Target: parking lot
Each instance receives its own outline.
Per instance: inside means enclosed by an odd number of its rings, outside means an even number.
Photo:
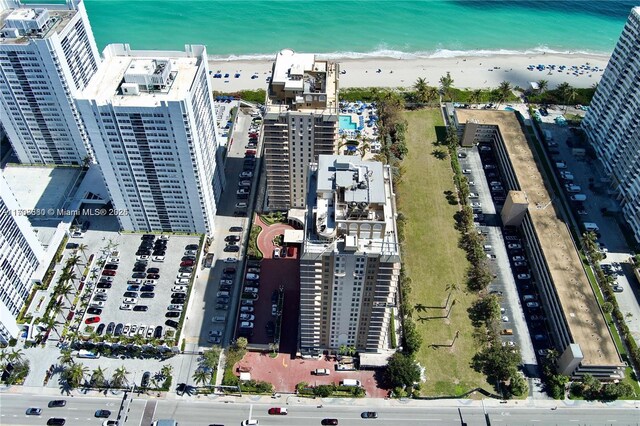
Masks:
[[[537,292],[531,276],[522,242],[516,229],[503,229],[499,213],[509,188],[505,188],[493,155],[492,147],[488,145],[480,145],[472,149],[459,149],[459,161],[470,183],[471,203],[476,202],[474,209],[476,227],[485,237],[485,251],[494,275],[494,279],[488,288],[489,292],[499,297],[501,310],[501,338],[504,345],[520,347],[524,372],[530,377],[538,377],[540,373],[537,368],[538,363],[536,356],[543,357],[549,343]],[[532,335],[538,337],[532,340]]]
[[[105,334],[137,336],[147,339],[165,337],[168,329],[175,334],[175,327],[166,326],[166,320],[175,321],[175,326],[179,323],[182,310],[176,306],[172,318],[167,318],[168,306],[172,304],[172,294],[177,294],[175,286],[181,263],[186,247],[195,245],[195,249],[191,253],[198,253],[199,238],[195,236],[176,236],[166,237],[166,248],[163,261],[156,261],[162,258],[150,255],[146,261],[140,261],[145,257],[136,254],[142,241],[163,241],[159,238],[143,240],[140,234],[120,235],[109,249],[98,253],[92,266],[90,278],[87,283],[94,283],[88,308],[83,317],[83,332],[95,330],[99,336]],[[184,275],[184,297],[179,297],[186,303],[186,296],[191,280]],[[183,305],[180,301],[173,299],[174,305]],[[138,263],[138,273],[132,270]],[[93,329],[87,329],[86,324],[92,325]],[[115,271],[114,275],[107,271]]]

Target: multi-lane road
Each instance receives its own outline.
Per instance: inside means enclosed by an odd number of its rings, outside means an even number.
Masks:
[[[287,406],[289,414],[285,416],[271,416],[266,413],[269,407],[278,405],[261,402],[256,403],[211,401],[206,399],[152,400],[134,398],[130,404],[124,404],[121,426],[149,426],[151,420],[171,418],[178,420],[181,426],[220,424],[237,426],[244,420],[250,418],[259,420],[261,426],[281,426],[320,425],[323,418],[338,418],[341,425],[391,425],[396,426],[435,425],[537,425],[640,425],[640,408],[592,407],[584,406],[567,408],[550,405],[543,408],[488,405],[484,407],[477,402],[467,401],[456,404],[451,400],[438,407],[435,401],[423,403],[412,401],[405,406],[398,406],[399,402],[385,401],[387,406],[382,407],[379,401],[371,399],[371,406],[362,406],[363,399],[356,405],[341,400],[335,405],[325,403],[320,406],[297,403],[293,396],[291,402],[286,404],[286,399],[281,398],[279,406]],[[68,404],[61,408],[47,408],[47,404],[53,397],[7,394],[0,396],[0,425],[43,425],[50,416],[66,418],[68,426],[101,425],[104,420],[95,418],[93,413],[98,409],[107,409],[112,411],[111,419],[115,419],[120,407],[121,400],[113,398],[79,397],[64,397]],[[42,416],[25,416],[25,410],[29,407],[43,408]],[[359,414],[369,410],[377,411],[379,417],[375,419],[362,419]],[[148,415],[142,418],[146,407]]]

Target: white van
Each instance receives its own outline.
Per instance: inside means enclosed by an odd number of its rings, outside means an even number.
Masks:
[[[599,228],[596,223],[586,222],[584,222],[583,225],[585,231],[588,232],[599,232]]]
[[[98,353],[96,353],[86,350],[83,349],[78,351],[77,357],[80,358],[98,359],[101,355]]]
[[[328,369],[324,369],[320,368],[322,369],[316,369],[314,370],[314,374],[319,376],[320,375],[330,375],[330,370]]]
[[[345,379],[340,382],[342,386],[355,386],[359,387],[361,386],[361,382],[359,380],[351,379]]]

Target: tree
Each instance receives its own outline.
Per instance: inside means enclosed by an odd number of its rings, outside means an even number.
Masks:
[[[66,380],[70,387],[74,388],[78,387],[83,380],[85,375],[87,374],[89,370],[86,366],[81,363],[73,363],[63,373]]]
[[[508,389],[511,395],[520,396],[524,395],[528,390],[528,386],[526,381],[521,373],[516,373],[511,377]]]
[[[127,382],[127,378],[126,378],[129,373],[123,365],[115,370],[111,380],[113,387],[120,388],[121,388],[124,383]]]
[[[89,247],[85,244],[84,243],[80,243],[77,249],[80,253],[82,253],[85,259],[85,263],[87,259],[86,252]]]
[[[510,82],[506,81],[502,81],[498,87],[497,89],[497,93],[496,93],[498,105],[505,102],[508,99],[512,92],[512,88]]]
[[[542,79],[537,82],[538,86],[537,92],[540,94],[544,93],[548,88],[548,81],[543,79]]]
[[[196,385],[203,384],[210,382],[212,374],[207,370],[200,368],[194,372],[194,373],[192,377]]]
[[[61,281],[54,289],[54,292],[61,295],[64,295],[70,305],[71,303],[70,294],[72,294],[74,289],[74,288],[69,282],[65,281]]]
[[[565,82],[558,85],[557,89],[561,96],[562,96],[565,107],[565,112],[566,112],[568,100],[570,103],[574,100],[577,95],[577,93],[573,87],[569,83]]]
[[[93,385],[98,386],[103,386],[105,383],[105,371],[106,370],[99,366],[97,368],[93,370],[90,381]]]
[[[43,319],[43,322],[47,328],[54,331],[58,337],[58,339],[62,338],[56,327],[58,325],[62,325],[63,323],[56,320],[57,313],[54,313],[54,314],[47,318]],[[58,307],[61,311],[62,307],[60,304],[56,304],[53,308]]]
[[[385,379],[390,387],[412,387],[416,383],[420,381],[420,370],[412,356],[397,352],[390,358],[385,373]]]
[[[13,364],[16,363],[21,363],[23,360],[24,354],[22,350],[23,349],[12,349],[10,353],[7,354],[6,358],[8,362]]]
[[[476,89],[472,91],[469,98],[470,103],[474,104],[478,104],[482,98],[483,91],[481,90],[483,89]]]
[[[422,343],[422,337],[416,328],[412,320],[406,317],[403,322],[403,327],[404,349],[408,354],[412,354],[416,353],[419,349]]]
[[[500,306],[496,295],[488,295],[474,301],[472,305],[468,309],[469,316],[475,328],[484,324],[488,326],[492,322],[498,318],[500,314]]]
[[[602,309],[605,314],[611,314],[614,308],[613,304],[610,302],[604,302],[602,305]]]
[[[244,350],[246,349],[248,344],[248,340],[244,337],[240,337],[236,340],[235,347],[240,350]]]
[[[425,103],[427,102],[426,98],[426,94],[429,86],[428,86],[427,82],[424,78],[420,77],[416,81],[413,86],[416,92],[416,96],[418,101],[421,103]]]
[[[73,269],[73,267],[79,267],[77,266],[81,265],[81,260],[80,256],[76,255],[72,256],[67,259],[66,265],[69,269]]]
[[[161,367],[160,373],[163,378],[166,378],[171,376],[173,371],[173,366],[169,364],[166,364]]]
[[[218,346],[214,346],[209,349],[204,351],[202,365],[208,368],[217,369],[218,364],[221,351],[221,348]]]
[[[446,75],[443,76],[439,79],[441,92],[444,96],[448,96],[450,100],[452,100],[451,91],[453,84],[454,81],[451,76],[449,71],[447,71]]]
[[[493,345],[485,348],[481,351],[475,354],[472,360],[472,365],[475,370],[481,372],[486,375],[489,380],[503,382],[508,380],[518,372],[516,368],[521,360],[520,352],[510,347],[504,347],[500,345]]]

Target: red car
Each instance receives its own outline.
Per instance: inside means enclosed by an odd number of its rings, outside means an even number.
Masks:
[[[250,150],[246,150],[245,154],[248,155],[254,155],[256,154],[256,150],[252,149],[248,149]]]
[[[288,408],[278,407],[273,407],[268,410],[268,414],[273,415],[286,415],[288,414],[287,409]]]
[[[93,324],[101,321],[99,316],[94,316],[96,317],[90,317],[85,320],[85,324]]]
[[[293,257],[294,255],[294,248],[292,247],[288,247],[287,250],[287,256],[289,257]]]
[[[180,263],[180,267],[194,266],[194,261],[192,260],[185,260],[187,261],[183,261]]]
[[[114,270],[103,270],[102,275],[105,276],[114,276],[116,275],[116,271]]]

